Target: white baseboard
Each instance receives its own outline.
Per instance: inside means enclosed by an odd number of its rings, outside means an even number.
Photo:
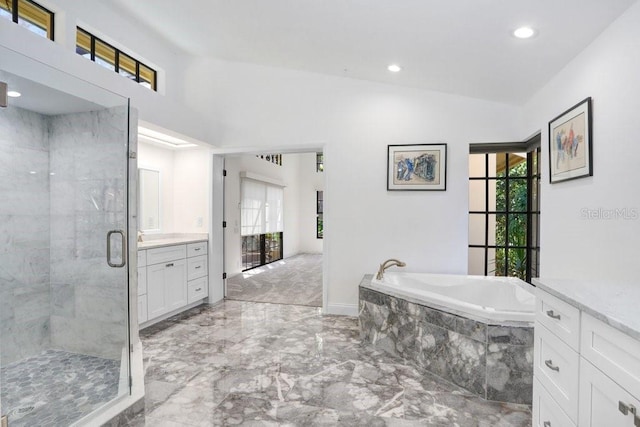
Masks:
[[[196,307],[204,303],[208,298],[204,298],[187,305],[152,319],[146,321],[139,324],[139,330],[143,329],[167,319],[175,315],[188,310],[192,308]]]
[[[358,316],[358,306],[354,304],[347,304],[333,303],[335,304],[330,304],[326,307],[325,314],[342,315],[356,317]]]

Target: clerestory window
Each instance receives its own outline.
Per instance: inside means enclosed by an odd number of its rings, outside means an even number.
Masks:
[[[29,0],[0,0],[0,17],[11,20],[21,26],[26,28],[30,31],[54,41],[54,13],[33,1]]]
[[[157,91],[157,72],[133,57],[116,48],[85,30],[77,26],[76,53],[95,62],[103,67],[113,71],[143,86],[152,90]]]

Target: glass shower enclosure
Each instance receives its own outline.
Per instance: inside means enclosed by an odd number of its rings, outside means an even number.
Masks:
[[[8,98],[7,106],[0,109],[0,415],[7,417],[9,426],[61,426],[89,424],[92,416],[130,393],[128,255],[126,240],[128,225],[128,146],[129,113],[128,100],[0,47],[0,81],[22,96]]]

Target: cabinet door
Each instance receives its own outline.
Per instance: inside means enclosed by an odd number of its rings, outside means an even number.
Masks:
[[[148,319],[153,319],[167,312],[167,306],[165,288],[165,264],[147,266],[147,309]]]
[[[533,406],[532,410],[533,414],[533,421],[532,425],[535,427],[577,427],[554,400],[551,396],[536,378],[534,378],[533,397]]]
[[[167,312],[180,308],[187,305],[187,268],[186,259],[171,261],[165,265],[165,300],[167,304]]]
[[[148,320],[147,309],[147,295],[145,294],[146,295],[138,296],[138,323],[141,324],[147,321]]]
[[[640,408],[640,400],[636,399],[607,376],[582,357],[580,359],[580,390],[579,423],[580,427],[632,427],[634,423],[634,415],[630,412],[625,415],[621,410],[621,405],[632,405],[636,408]]]
[[[142,267],[137,269],[138,275],[138,290],[137,294],[139,295],[143,295],[147,293],[147,269],[146,267]]]

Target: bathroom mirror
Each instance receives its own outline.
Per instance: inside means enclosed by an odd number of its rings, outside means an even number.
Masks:
[[[161,230],[160,215],[160,171],[143,168],[138,168],[139,188],[139,223],[140,231],[147,232],[158,232]]]

